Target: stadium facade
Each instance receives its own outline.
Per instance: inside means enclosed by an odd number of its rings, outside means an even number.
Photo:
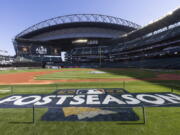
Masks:
[[[109,16],[94,14],[77,14],[57,17],[43,21],[28,28],[16,36],[14,41],[14,45],[16,53],[16,57],[31,62],[40,62],[44,64],[50,64],[64,66],[106,67],[135,67],[158,68],[180,68],[180,8],[174,11],[170,14],[146,26],[142,27],[132,22],[119,18]],[[65,52],[65,61],[62,60],[63,52]]]
[[[14,58],[13,57],[8,55],[8,51],[4,50],[0,50],[0,67],[8,66],[12,65],[12,64],[14,60]]]

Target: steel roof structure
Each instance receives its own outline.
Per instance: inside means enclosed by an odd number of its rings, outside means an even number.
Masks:
[[[151,33],[157,30],[167,27],[167,28],[171,25],[175,24],[180,23],[180,8],[177,8],[177,9],[173,11],[169,14],[168,14],[160,19],[156,21],[141,28],[131,32],[126,35],[125,36],[115,40],[114,41],[118,42],[122,42],[135,39],[135,38],[144,36],[145,35],[149,33]]]
[[[99,23],[116,24],[119,25],[129,27],[136,29],[138,29],[142,27],[139,25],[124,19],[119,18],[111,16],[96,14],[73,14],[71,15],[61,16],[49,19],[36,24],[26,29],[17,35],[16,38],[19,38],[27,34],[41,29],[48,28],[58,25],[62,24],[77,23],[89,22],[96,23],[96,22]]]

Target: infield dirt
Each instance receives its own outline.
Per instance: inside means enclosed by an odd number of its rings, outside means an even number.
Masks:
[[[44,71],[36,72],[38,71],[32,72],[24,72],[14,73],[0,74],[0,85],[18,84],[51,84],[61,82],[105,82],[122,81],[135,81],[142,80],[146,81],[161,80],[180,80],[180,75],[176,74],[172,74],[168,73],[164,74],[157,74],[157,76],[152,78],[136,79],[138,78],[113,78],[107,79],[109,78],[93,79],[68,79],[50,80],[36,80],[35,78],[42,75],[49,74],[57,72],[63,72],[63,70],[56,70],[52,71]],[[89,69],[71,69],[67,71],[89,71]],[[92,68],[91,71],[93,70]]]

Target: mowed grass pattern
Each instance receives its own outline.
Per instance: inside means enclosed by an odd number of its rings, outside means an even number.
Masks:
[[[180,129],[180,107],[156,107],[154,108],[148,107],[145,108],[146,120],[146,124],[133,124],[129,125],[127,124],[121,124],[121,122],[86,122],[53,122],[41,121],[41,116],[48,110],[45,108],[41,108],[35,109],[35,124],[31,123],[32,119],[32,108],[16,109],[17,108],[5,109],[0,108],[0,135],[21,135],[19,134],[28,135],[89,135],[119,135],[123,134],[130,135],[175,135],[179,135]],[[5,89],[9,89],[12,91],[5,93],[0,93],[0,96],[3,97],[14,94],[51,94],[57,89],[85,88],[124,88],[130,92],[170,92],[173,87],[175,93],[180,93],[180,81],[153,81],[149,82],[145,81],[131,81],[123,83],[123,81],[116,81],[114,82],[82,82],[74,83],[70,82],[53,84],[49,85],[4,85],[0,86],[1,90]],[[152,75],[149,75],[149,70],[146,75],[146,71],[137,69],[133,72],[142,71],[143,76],[153,76],[156,72]],[[76,76],[80,76],[85,73],[82,73],[76,72]],[[131,77],[136,75],[138,73],[131,73]],[[68,73],[67,69],[64,75]],[[71,75],[72,71],[70,71],[69,76]],[[95,74],[96,76],[99,77],[99,74]],[[122,77],[126,73],[122,73]]]
[[[152,78],[156,76],[158,74],[152,71],[148,71],[141,69],[142,70],[132,69],[95,69],[88,69],[84,71],[73,70],[75,71],[63,70],[62,71],[49,74],[43,75],[36,77],[37,80],[52,80],[69,79],[103,79],[120,78],[137,78],[141,79],[146,78]],[[97,73],[100,72],[102,73]]]

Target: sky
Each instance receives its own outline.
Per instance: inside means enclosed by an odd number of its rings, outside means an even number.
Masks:
[[[14,49],[12,42],[13,38],[19,33],[30,26],[47,19],[59,16],[67,15],[72,14],[79,14],[88,13],[108,15],[117,17],[125,19],[136,23],[143,26],[154,20],[156,20],[164,15],[180,6],[180,0],[0,0],[0,50],[7,50],[11,56],[15,54]]]

